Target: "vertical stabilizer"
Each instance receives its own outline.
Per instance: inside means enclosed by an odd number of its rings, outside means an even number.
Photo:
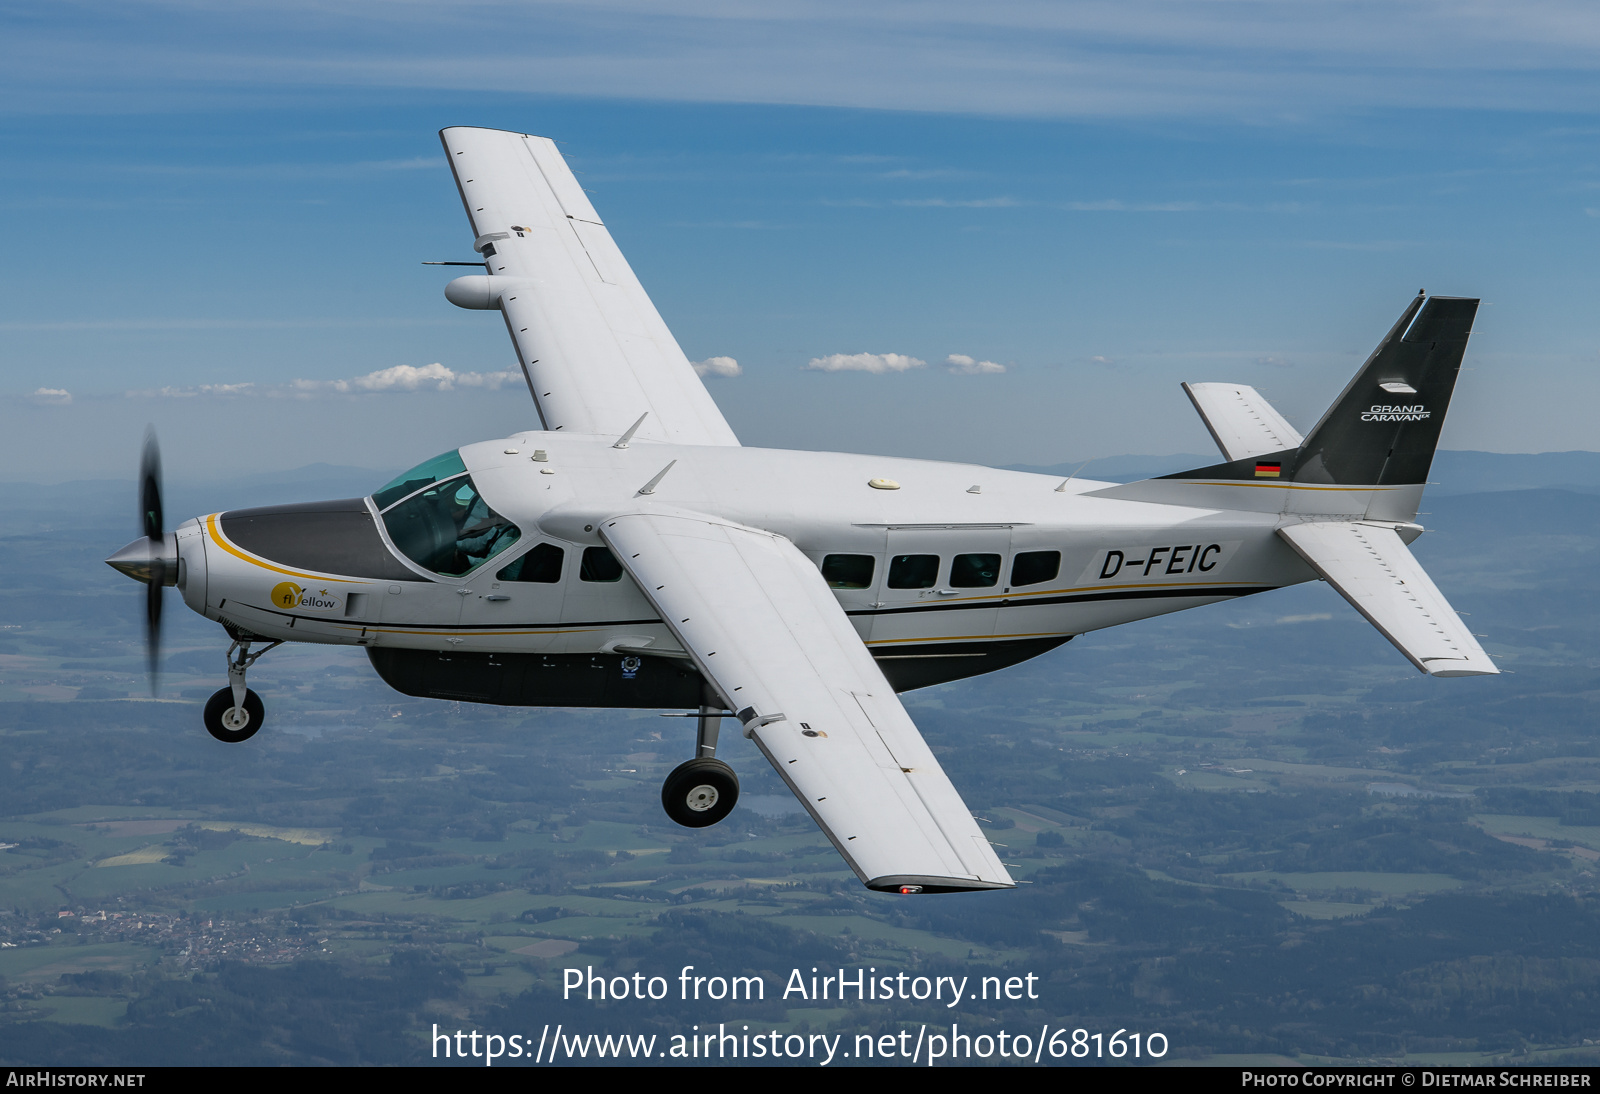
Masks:
[[[1218,419],[1242,426],[1249,410],[1259,417],[1265,404],[1250,388],[1225,385],[1185,385],[1229,462],[1166,476],[1173,479],[1276,481],[1345,486],[1407,486],[1425,484],[1480,301],[1470,298],[1428,297],[1418,294],[1346,388],[1302,442],[1285,424],[1287,432],[1261,428],[1237,440],[1219,432]],[[1243,410],[1225,414],[1228,390],[1249,405]],[[1275,436],[1285,437],[1281,451],[1268,451]]]
[[[1338,399],[1306,437],[1297,454],[1292,476],[1295,481],[1326,484],[1399,485],[1425,483],[1457,378],[1479,300],[1436,296],[1425,300],[1419,294]]]

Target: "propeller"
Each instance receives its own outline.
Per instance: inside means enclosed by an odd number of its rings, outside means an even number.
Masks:
[[[164,586],[167,582],[167,564],[162,499],[161,468],[159,446],[152,427],[147,431],[140,461],[140,514],[149,563],[149,576],[146,587],[146,641],[148,670],[152,693],[156,692]]]
[[[176,584],[178,563],[175,540],[170,539],[164,528],[160,455],[157,439],[152,427],[146,434],[139,468],[139,515],[142,535],[108,558],[107,563],[120,572],[146,584],[145,611],[145,631],[148,670],[152,692],[156,692],[164,586]]]

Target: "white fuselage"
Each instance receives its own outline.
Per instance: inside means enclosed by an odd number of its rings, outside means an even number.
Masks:
[[[703,513],[784,535],[819,566],[828,554],[868,555],[875,560],[866,586],[834,590],[864,642],[880,656],[955,645],[1059,638],[1311,579],[1315,573],[1274,534],[1283,513],[1199,507],[1085,496],[1112,484],[992,469],[970,465],[863,455],[635,442],[617,449],[616,438],[539,431],[463,447],[460,455],[487,503],[522,529],[515,547],[462,577],[441,577],[395,555],[416,579],[405,581],[321,572],[255,556],[227,539],[217,515],[188,522],[178,532],[184,598],[192,609],[263,638],[460,652],[597,653],[623,646],[669,652],[678,645],[632,580],[585,581],[578,563],[584,549],[602,546],[595,529],[607,516],[643,507]],[[566,551],[559,582],[540,584],[496,580],[505,563],[543,541]],[[890,560],[903,555],[938,556],[937,577],[929,588],[891,588]],[[952,560],[967,553],[1003,558],[994,586],[952,585]],[[1055,577],[1023,585],[1011,583],[1017,554],[1054,551],[1062,556]],[[648,496],[639,492],[668,465],[672,465]]]

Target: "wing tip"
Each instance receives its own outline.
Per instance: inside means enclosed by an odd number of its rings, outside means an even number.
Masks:
[[[1458,678],[1480,676],[1498,675],[1502,672],[1492,663],[1485,667],[1449,664],[1444,664],[1434,668],[1434,664],[1438,659],[1423,662],[1423,670],[1426,674],[1438,678]]]
[[[910,895],[1014,889],[1017,884],[1008,877],[1006,881],[995,881],[972,878],[914,875],[886,875],[865,881],[866,887],[875,891]]]
[[[500,133],[520,137],[537,137],[538,135],[522,131],[508,130],[492,127],[464,125],[454,125],[441,128],[438,132],[440,137],[444,139],[446,134],[456,131],[471,131],[485,133]]]

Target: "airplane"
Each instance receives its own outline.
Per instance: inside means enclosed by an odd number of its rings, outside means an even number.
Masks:
[[[147,648],[154,677],[164,587],[228,633],[227,684],[204,706],[204,726],[220,742],[243,743],[262,727],[265,706],[245,678],[260,656],[287,641],[361,646],[384,682],[405,695],[500,705],[680,709],[698,721],[694,753],[664,780],[661,803],[670,819],[689,828],[716,824],[734,809],[740,782],[717,752],[722,718],[732,715],[868,889],[906,894],[1002,889],[1016,884],[896,695],[1018,664],[1090,631],[1319,579],[1333,586],[1422,672],[1440,678],[1499,672],[1410,552],[1422,493],[1479,301],[1419,293],[1317,424],[1303,437],[1250,386],[1217,382],[1183,385],[1222,453],[1218,464],[1128,484],[882,456],[778,450],[741,445],[550,138],[457,126],[439,133],[473,233],[481,271],[450,281],[444,295],[457,307],[501,313],[541,426],[441,453],[361,498],[215,512],[164,530],[157,446],[148,437],[139,477],[143,534],[106,561],[146,585]]]

